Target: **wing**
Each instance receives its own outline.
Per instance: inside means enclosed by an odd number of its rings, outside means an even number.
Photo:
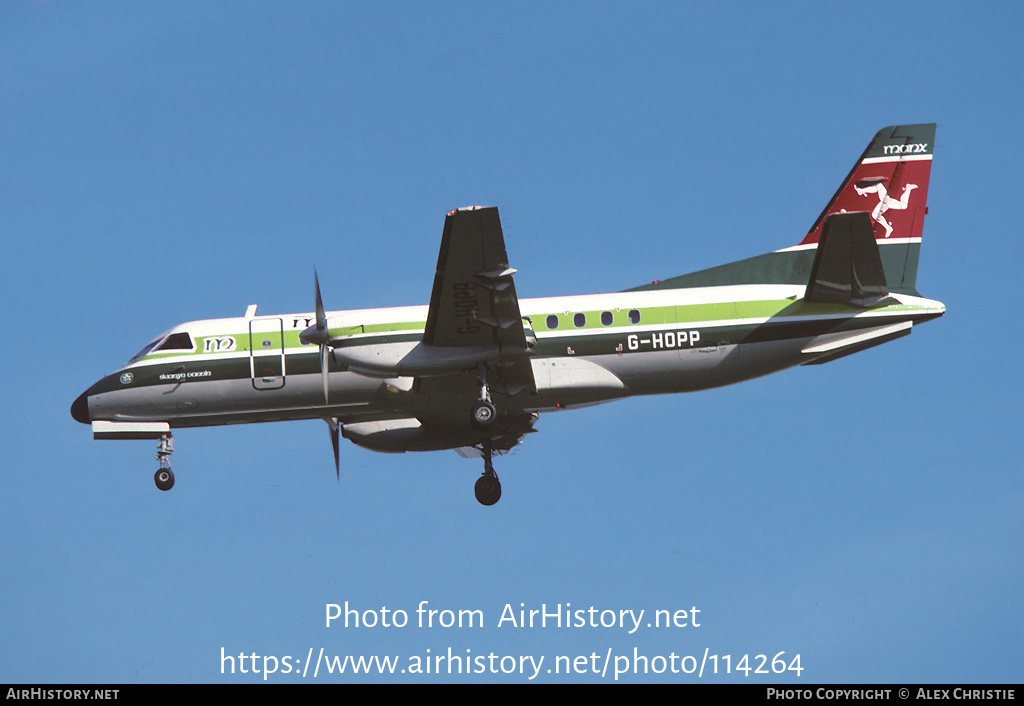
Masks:
[[[496,344],[527,347],[512,276],[516,271],[509,266],[497,208],[472,208],[450,211],[446,219],[423,340],[425,344],[439,346],[476,346]]]
[[[377,377],[432,377],[475,372],[484,364],[502,383],[502,391],[509,394],[536,389],[529,357],[536,337],[524,327],[512,278],[516,270],[509,268],[497,208],[473,208],[451,211],[446,219],[435,278],[422,340],[351,340],[348,335],[333,336],[329,342],[336,360],[351,371]]]
[[[509,395],[525,389],[535,391],[532,369],[526,357],[533,341],[529,340],[524,325],[512,276],[516,271],[509,265],[497,208],[468,207],[450,212],[446,218],[433,288],[422,343],[435,348],[491,348],[496,350],[500,376]]]

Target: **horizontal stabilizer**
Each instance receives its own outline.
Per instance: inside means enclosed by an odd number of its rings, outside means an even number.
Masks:
[[[889,292],[879,251],[873,231],[870,215],[866,212],[830,214],[825,221],[804,299],[810,302],[851,304],[865,308],[877,304],[888,296]]]
[[[909,334],[913,325],[910,320],[896,324],[874,328],[859,332],[853,331],[840,334],[829,334],[819,337],[811,345],[800,352],[807,356],[814,356],[813,360],[808,361],[805,365],[822,364],[900,338]]]

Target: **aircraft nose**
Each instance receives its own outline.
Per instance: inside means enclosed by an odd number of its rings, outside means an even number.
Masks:
[[[84,424],[91,424],[91,419],[88,404],[88,394],[83,392],[74,402],[71,407],[71,415],[75,420]]]

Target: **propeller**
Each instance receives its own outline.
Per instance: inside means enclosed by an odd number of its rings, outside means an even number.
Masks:
[[[330,338],[326,314],[323,306],[317,272],[314,268],[314,286],[316,323],[300,333],[299,338],[304,344],[319,344],[320,360],[325,404],[329,402],[328,397],[329,390],[328,379],[329,368],[328,359],[330,348],[329,342]],[[328,425],[333,449],[336,472],[336,476],[340,481],[340,462],[339,447],[340,423],[337,417],[329,417],[324,419]]]
[[[337,418],[327,418],[325,420],[328,425],[332,443],[336,468],[336,476],[340,482],[339,437],[340,423]]]
[[[328,362],[329,348],[329,334],[326,314],[323,306],[317,272],[314,269],[315,301],[315,309],[316,323],[300,333],[299,338],[305,344],[319,344],[320,359],[325,403],[328,403],[328,377],[329,367]]]

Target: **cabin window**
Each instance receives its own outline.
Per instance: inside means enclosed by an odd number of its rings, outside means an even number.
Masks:
[[[580,328],[584,327],[586,323],[586,318],[585,314],[581,313],[576,313],[573,318],[573,322],[575,327]]]
[[[553,314],[547,316],[546,321],[547,328],[550,330],[557,329],[559,324],[558,316]]]
[[[194,345],[190,336],[186,331],[172,334],[165,339],[155,350],[186,350],[190,351],[194,349]]]
[[[628,312],[628,319],[630,323],[635,324],[639,323],[641,319],[640,311],[634,309]]]
[[[613,316],[610,311],[606,311],[601,313],[601,321],[602,325],[606,326],[610,326],[613,321]]]

